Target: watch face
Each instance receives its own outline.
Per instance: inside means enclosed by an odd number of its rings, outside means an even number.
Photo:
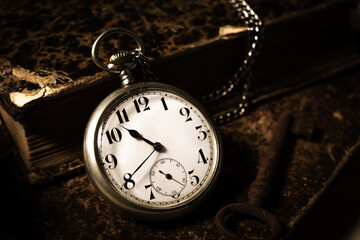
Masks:
[[[86,138],[92,138],[93,150],[96,161],[89,160],[91,154],[84,153],[89,175],[98,190],[106,197],[110,194],[113,202],[120,201],[122,205],[138,206],[143,209],[162,210],[172,209],[191,204],[211,188],[218,171],[220,158],[219,147],[219,139],[213,123],[201,107],[190,97],[175,88],[170,88],[162,84],[140,84],[114,94],[101,104],[92,118],[97,124],[89,124],[88,128],[94,128],[93,134],[91,130],[87,130]],[[91,175],[92,169],[97,167],[101,174]],[[109,185],[112,193],[108,194],[108,187],[103,185]],[[89,152],[87,148],[85,142],[85,151]]]

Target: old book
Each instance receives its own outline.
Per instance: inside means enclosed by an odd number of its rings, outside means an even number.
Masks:
[[[25,1],[18,3],[6,2],[0,7],[5,16],[1,21],[1,37],[0,52],[2,56],[0,63],[1,96],[0,109],[1,115],[34,182],[42,181],[40,172],[44,172],[45,178],[52,177],[72,169],[78,169],[71,162],[81,163],[82,139],[87,120],[93,109],[108,94],[121,86],[116,77],[102,71],[93,64],[90,55],[91,45],[99,34],[110,27],[119,26],[131,29],[138,33],[143,39],[155,73],[160,79],[180,87],[197,96],[218,88],[230,77],[240,64],[246,49],[246,30],[232,8],[224,0],[182,2],[174,1],[159,3],[148,2],[114,3],[98,2],[99,5],[87,4],[83,1],[66,3],[60,6],[44,5],[37,3],[33,5]],[[268,97],[320,79],[360,63],[359,58],[348,20],[348,14],[353,1],[327,1],[302,4],[296,2],[284,3],[265,1],[253,1],[254,8],[265,21],[266,31],[262,49],[253,69],[253,81],[251,92],[255,103]],[[238,91],[221,102],[209,106],[215,114],[230,107],[238,101]],[[116,42],[109,42],[104,48],[106,54],[119,47]]]

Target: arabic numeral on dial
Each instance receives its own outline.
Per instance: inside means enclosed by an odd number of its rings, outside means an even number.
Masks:
[[[198,163],[202,163],[201,162],[205,164],[208,164],[206,163],[210,160],[207,158],[206,158],[204,154],[202,149],[200,149],[198,155]]]
[[[122,124],[125,122],[129,122],[129,119],[125,109],[122,109],[121,113],[118,109],[116,112],[116,114],[121,125]]]
[[[180,193],[178,193],[174,194],[174,190],[173,193],[174,195],[170,196],[174,198],[174,199],[178,199],[180,197]]]
[[[178,193],[178,192],[174,190],[173,192],[172,190],[172,197],[176,199],[180,197],[180,193]]]
[[[129,173],[125,173],[123,177],[124,181],[125,181],[124,186],[126,189],[130,190],[134,188],[135,186],[135,181],[131,179],[132,177],[133,176]]]
[[[139,112],[140,114],[141,110],[139,105],[143,105],[144,107],[142,111],[146,111],[151,109],[150,108],[148,105],[149,103],[149,99],[145,97],[141,97],[136,100],[136,99],[133,101],[135,106],[135,108],[138,114]]]
[[[105,159],[106,163],[110,164],[109,165],[108,168],[111,169],[115,169],[117,165],[117,159],[113,154],[110,154],[106,155]]]
[[[155,197],[153,193],[152,188],[150,190],[150,200],[156,199],[155,198]],[[153,186],[151,185],[153,184],[148,184],[150,185],[145,185],[145,189],[147,189]]]
[[[181,108],[179,112],[182,116],[186,117],[186,121],[184,122],[192,121],[192,118],[190,116],[190,112],[189,108],[184,107],[182,108]]]
[[[199,181],[199,177],[196,175],[192,175],[194,171],[194,169],[190,171],[188,171],[189,176],[191,180],[191,185],[194,186],[198,185]]]
[[[202,125],[198,125],[200,126],[196,126],[195,129],[198,130],[199,130],[199,134],[198,139],[201,141],[205,140],[207,138],[207,134],[206,131],[202,131]]]
[[[107,130],[105,133],[107,137],[109,144],[113,144],[115,142],[120,142],[122,138],[122,135],[119,129],[115,127],[114,128],[110,130],[112,131]]]
[[[167,105],[164,97],[162,97],[161,100],[163,106],[165,111],[169,110],[168,109],[168,106]]]

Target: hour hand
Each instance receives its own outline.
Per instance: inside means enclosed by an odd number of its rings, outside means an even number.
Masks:
[[[162,148],[162,144],[158,142],[153,143],[153,142],[145,138],[137,131],[132,129],[128,129],[120,125],[122,128],[126,129],[133,138],[142,140],[152,146],[153,146],[156,151],[160,151]]]

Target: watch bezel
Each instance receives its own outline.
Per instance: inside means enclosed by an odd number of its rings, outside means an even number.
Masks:
[[[86,170],[90,180],[97,191],[102,197],[115,206],[127,213],[139,219],[155,221],[160,221],[178,217],[187,213],[197,207],[212,191],[220,173],[222,162],[222,144],[220,136],[213,119],[204,107],[196,100],[191,96],[179,88],[167,84],[155,82],[141,82],[128,85],[116,90],[104,99],[93,112],[86,128],[83,147],[84,151],[84,158]],[[115,106],[120,102],[140,91],[148,91],[159,90],[168,92],[179,96],[190,102],[201,112],[214,134],[212,137],[216,147],[215,151],[213,173],[207,186],[200,190],[201,192],[193,197],[189,200],[181,202],[179,205],[167,208],[161,208],[150,206],[144,206],[130,201],[119,192],[108,179],[105,172],[102,167],[102,163],[100,153],[97,149],[100,144],[98,135],[105,119]]]

